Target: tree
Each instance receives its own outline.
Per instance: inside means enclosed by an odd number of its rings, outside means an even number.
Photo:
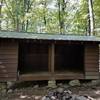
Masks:
[[[65,32],[65,17],[67,17],[66,14],[68,12],[64,11],[66,10],[66,6],[68,1],[66,0],[57,0],[58,4],[58,17],[59,15],[58,19],[59,17],[58,21],[59,20],[60,34],[64,34]]]
[[[99,1],[99,0],[94,1],[94,8],[92,3],[93,1],[91,2],[90,3],[85,0],[3,0],[5,7],[2,8],[0,5],[2,12],[4,16],[2,16],[2,23],[3,23],[0,27],[3,27],[2,29],[13,31],[33,32],[38,33],[58,33],[63,34],[70,33],[81,34],[90,33],[90,29],[88,26],[92,25],[91,26],[91,33],[93,33],[94,29],[94,24],[90,24],[90,20],[92,22],[94,22],[93,10],[95,11],[96,23],[96,27],[99,27],[100,25],[99,21],[100,15],[99,13],[100,11],[96,8],[100,6]],[[92,17],[90,17],[90,10],[92,13]],[[88,7],[91,3],[91,11],[89,7]],[[5,27],[2,26],[5,25],[6,25],[6,29]],[[91,0],[88,0],[89,2]],[[0,23],[1,25],[1,21]]]
[[[2,16],[2,12],[3,0],[1,0],[0,3],[0,17],[1,15],[0,19]],[[1,29],[1,18],[0,20],[0,31]]]
[[[94,20],[93,7],[93,1],[92,0],[88,0],[88,4],[89,14],[89,26],[90,32],[89,30],[89,35],[94,35]]]

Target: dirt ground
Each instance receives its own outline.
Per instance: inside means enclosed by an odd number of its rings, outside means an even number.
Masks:
[[[29,84],[27,85],[25,85],[25,83],[21,84],[20,86],[12,88],[12,89],[8,91],[10,92],[5,95],[0,97],[0,100],[34,100],[34,97],[39,98],[41,98],[37,100],[41,100],[42,97],[48,93],[48,90],[49,92],[51,88],[46,87],[48,86],[43,86],[33,85],[33,86]],[[88,86],[90,85],[84,85],[71,87],[70,85],[68,88],[68,85],[62,85],[64,84],[60,85],[68,90],[69,90],[73,93],[71,94],[86,95],[87,95],[95,99],[96,100],[100,100],[100,85]],[[26,86],[23,86],[24,85]]]

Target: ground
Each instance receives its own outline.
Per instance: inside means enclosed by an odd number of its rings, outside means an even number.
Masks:
[[[36,84],[28,83],[28,84],[24,82],[25,83],[17,84],[17,86],[15,85],[12,89],[8,90],[8,93],[0,97],[0,100],[35,100],[32,98],[37,97],[35,98],[40,98],[45,95],[46,95],[48,91],[50,91],[51,88],[48,88],[45,83],[45,85],[41,85],[41,86]],[[98,85],[91,85],[83,84],[79,86],[75,86],[71,87],[73,86],[67,86],[69,85],[65,84],[60,83],[60,87],[67,88],[65,89],[69,90],[74,94],[83,95],[87,95],[95,99],[96,100],[100,100],[100,87],[99,83]],[[40,100],[42,99],[37,99]],[[59,85],[58,86],[59,88]]]

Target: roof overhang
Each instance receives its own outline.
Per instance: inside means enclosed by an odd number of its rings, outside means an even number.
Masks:
[[[10,39],[24,39],[28,40],[26,39],[31,40],[49,40],[53,41],[51,40],[58,41],[81,41],[86,42],[84,41],[89,42],[96,42],[100,43],[100,37],[93,36],[89,36],[77,35],[69,35],[65,34],[67,35],[52,34],[40,33],[42,34],[38,33],[37,34],[35,33],[29,33],[15,32],[2,32],[1,30],[0,34],[0,38],[4,39],[2,38],[7,39],[5,38]]]

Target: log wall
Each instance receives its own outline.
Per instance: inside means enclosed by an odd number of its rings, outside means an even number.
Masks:
[[[85,79],[98,79],[99,77],[99,46],[97,45],[92,45],[94,44],[90,45],[86,45],[85,48],[85,53],[84,51],[85,54],[84,59],[85,73]]]
[[[8,41],[0,41],[0,81],[15,81],[17,78],[17,71],[18,57],[18,46],[16,42]]]

